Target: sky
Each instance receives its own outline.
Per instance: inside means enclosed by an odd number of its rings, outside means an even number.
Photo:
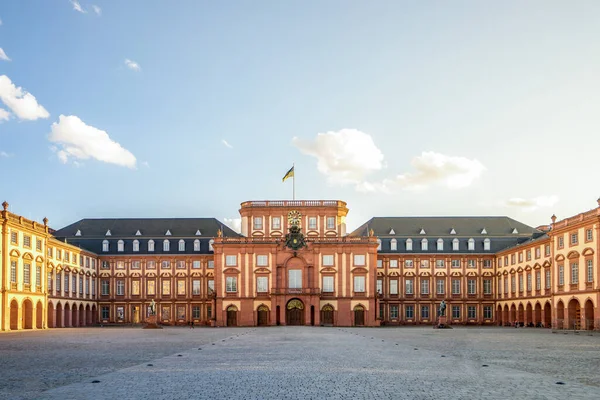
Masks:
[[[532,226],[548,224],[553,213],[560,219],[597,207],[600,190],[592,172],[599,170],[600,122],[600,1],[517,1],[495,2],[459,1],[345,1],[258,2],[58,0],[46,1],[0,1],[0,200],[9,201],[11,211],[40,222],[46,215],[56,230],[82,218],[121,217],[215,217],[236,227],[241,201],[292,199],[292,179],[282,182],[283,174],[295,165],[296,199],[334,199],[348,202],[350,231],[374,216],[507,215]]]

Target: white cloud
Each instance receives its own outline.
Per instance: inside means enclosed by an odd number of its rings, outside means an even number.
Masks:
[[[241,233],[241,218],[224,218],[223,221],[226,225],[238,233]]]
[[[73,9],[81,13],[87,13],[81,6],[79,2],[76,0],[70,0],[71,4],[73,5]]]
[[[528,199],[520,198],[511,198],[506,201],[506,205],[513,207],[517,207],[522,209],[525,211],[533,211],[539,208],[547,207],[551,207],[557,203],[559,199],[557,195],[551,195],[549,196],[540,196],[533,198]]]
[[[0,123],[4,121],[8,121],[9,120],[11,115],[10,112],[9,112],[4,109],[0,108]]]
[[[86,124],[76,116],[69,116],[59,115],[59,121],[52,124],[51,128],[51,132],[48,137],[50,141],[57,144],[57,156],[63,163],[67,163],[70,159],[79,160],[83,160],[91,158],[101,161],[131,168],[136,168],[136,159],[134,155],[124,148],[118,143],[112,140],[106,132]]]
[[[92,5],[92,7],[95,13],[99,16],[102,14],[102,11],[100,7],[96,5]]]
[[[4,151],[0,151],[0,157],[4,158],[8,158],[14,156],[11,154],[7,153]]]
[[[6,75],[0,75],[0,99],[19,119],[26,120],[35,120],[39,118],[48,118],[49,114],[45,108],[37,103],[36,98],[31,94],[27,92],[20,87],[16,87]]]
[[[12,61],[11,60],[6,54],[2,48],[0,48],[0,60],[8,61]]]
[[[133,61],[129,59],[125,59],[125,65],[130,69],[134,71],[140,71],[141,69],[140,65],[136,62]]]
[[[317,158],[317,167],[320,172],[325,175],[330,183],[342,185],[352,183],[356,184],[361,182],[367,174],[382,169],[384,156],[369,134],[353,129],[341,129],[343,130],[319,133],[314,141],[305,141],[296,137],[293,138],[293,144],[303,153]]]
[[[223,139],[221,142],[227,147],[229,148],[233,148],[233,146],[227,142],[227,141]]]

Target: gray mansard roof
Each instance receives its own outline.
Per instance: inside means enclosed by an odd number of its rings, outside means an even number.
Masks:
[[[58,230],[53,233],[55,237],[99,254],[142,254],[146,253],[157,254],[200,254],[209,252],[209,242],[211,238],[216,237],[219,229],[223,232],[223,237],[239,237],[240,235],[215,218],[140,218],[134,219],[122,218],[117,219],[83,219]],[[120,239],[124,241],[124,252],[117,252],[117,243]],[[152,252],[148,252],[148,240],[154,240],[156,249]],[[185,242],[185,252],[178,251],[178,243],[182,238]],[[109,241],[109,252],[102,251],[102,243],[105,239]],[[166,252],[163,249],[163,240],[170,240],[170,250]],[[133,240],[139,240],[139,252],[133,252]],[[196,239],[200,240],[200,251],[194,251],[193,244]]]
[[[371,229],[381,241],[381,248],[380,253],[441,253],[437,248],[437,239],[443,239],[443,253],[485,253],[492,254],[535,238],[543,234],[543,232],[508,217],[374,217],[351,233],[350,236],[367,236]],[[428,242],[428,250],[422,250],[421,241],[426,238]],[[486,238],[490,241],[490,250],[484,250],[484,242]],[[474,250],[468,250],[469,238],[474,240]],[[412,250],[407,250],[406,242],[408,238],[412,240]],[[453,242],[457,238],[459,243],[459,250],[453,250]],[[391,242],[394,238],[397,243],[397,250],[391,250]]]

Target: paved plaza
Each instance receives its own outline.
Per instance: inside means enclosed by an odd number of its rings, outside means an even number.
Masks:
[[[385,328],[341,328],[275,327],[269,328],[168,328],[161,330],[144,330],[136,328],[88,328],[9,333],[0,335],[0,399],[172,399],[191,398],[250,399],[431,399],[451,398],[494,399],[516,398],[539,399],[598,399],[600,391],[600,335],[553,333],[546,329],[480,328],[457,328],[450,330],[435,330],[429,327]]]

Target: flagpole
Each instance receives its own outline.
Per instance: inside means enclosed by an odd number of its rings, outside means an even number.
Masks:
[[[295,163],[293,163],[293,177],[292,175],[293,181],[293,200],[295,200]]]

